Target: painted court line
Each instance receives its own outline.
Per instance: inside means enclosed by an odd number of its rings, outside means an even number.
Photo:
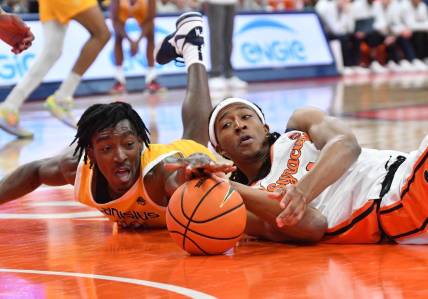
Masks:
[[[83,212],[61,213],[53,213],[37,214],[27,213],[29,214],[21,213],[23,214],[9,213],[0,213],[0,219],[55,219],[67,219],[80,218],[91,217],[104,216],[101,212],[97,211],[87,211]]]
[[[192,298],[208,299],[212,299],[216,297],[214,297],[204,293],[190,289],[182,287],[169,284],[153,282],[151,281],[136,279],[123,277],[102,275],[82,273],[72,272],[45,271],[39,270],[7,269],[5,268],[0,268],[0,272],[11,273],[37,274],[42,275],[52,275],[61,276],[76,277],[98,279],[110,281],[120,282],[144,286],[160,289],[180,294]]]

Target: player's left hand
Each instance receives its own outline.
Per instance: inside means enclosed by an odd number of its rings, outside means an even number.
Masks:
[[[0,39],[10,45],[14,54],[18,54],[27,49],[32,45],[32,41],[34,40],[34,36],[31,31],[29,27],[17,16],[13,14],[2,14],[0,17]]]
[[[285,188],[280,190],[279,194],[275,195],[283,198],[280,201],[280,205],[284,210],[277,216],[276,220],[278,227],[282,227],[285,225],[292,226],[298,223],[302,218],[306,209],[307,204],[307,200],[301,191],[294,185],[287,185]]]
[[[194,154],[186,158],[180,158],[173,162],[165,162],[165,168],[170,171],[181,170],[185,180],[189,180],[196,177],[216,175],[220,173],[228,173],[237,170],[235,166],[228,164],[218,163],[210,159],[207,155],[201,154]]]

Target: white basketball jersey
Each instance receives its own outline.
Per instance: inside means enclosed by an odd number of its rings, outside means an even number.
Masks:
[[[351,217],[352,213],[360,208],[370,199],[378,199],[381,188],[381,184],[387,172],[387,168],[390,163],[394,162],[398,155],[407,155],[401,152],[369,149],[363,149],[358,159],[347,171],[341,178],[327,188],[316,198],[309,205],[319,210],[323,215],[327,217],[328,227],[331,228]],[[308,135],[299,131],[290,131],[282,135],[274,144],[271,148],[271,159],[272,163],[270,173],[264,178],[253,185],[272,192],[289,184],[295,184],[306,174],[310,171],[319,158],[320,151],[316,149],[315,145],[310,141]]]

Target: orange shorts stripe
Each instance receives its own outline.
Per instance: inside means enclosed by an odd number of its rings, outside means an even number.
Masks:
[[[378,227],[377,210],[377,202],[374,200],[368,200],[364,206],[354,212],[349,219],[327,230],[323,239],[323,242],[328,243],[376,243],[381,240],[381,234]]]
[[[397,203],[387,206],[381,208],[379,214],[380,223],[387,236],[393,239],[404,238],[411,236],[414,236],[425,230],[428,223],[428,147],[417,161],[411,175],[406,181],[401,191],[401,200]]]

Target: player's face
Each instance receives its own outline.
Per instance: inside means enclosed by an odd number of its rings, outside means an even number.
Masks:
[[[136,182],[139,177],[140,171],[140,163],[142,147],[142,143],[136,133],[129,120],[122,120],[114,127],[105,129],[94,134],[91,141],[92,147],[87,151],[90,158],[107,181],[110,194],[116,197],[123,195]]]
[[[237,163],[239,161],[252,159],[261,155],[264,151],[268,149],[266,135],[268,132],[268,127],[264,125],[254,110],[245,104],[237,103],[228,106],[222,109],[218,115],[215,122],[215,131],[218,143],[217,152]]]

